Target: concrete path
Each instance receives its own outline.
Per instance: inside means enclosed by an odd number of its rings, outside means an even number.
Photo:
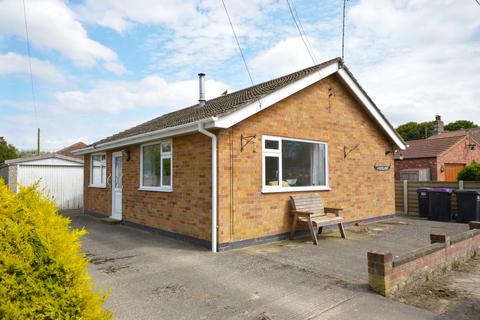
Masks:
[[[445,319],[431,312],[387,299],[369,291],[366,282],[366,252],[370,249],[394,249],[400,252],[428,244],[428,233],[432,230],[453,233],[464,231],[466,226],[458,224],[433,223],[428,221],[404,219],[397,219],[393,222],[381,223],[348,231],[349,240],[342,240],[334,233],[323,235],[318,246],[314,246],[306,239],[298,241],[286,241],[215,254],[195,246],[121,225],[106,224],[97,219],[77,213],[70,213],[75,228],[85,227],[89,233],[83,240],[85,250],[92,260],[90,273],[99,288],[112,289],[106,306],[114,311],[115,319],[250,319],[254,320],[283,319]]]

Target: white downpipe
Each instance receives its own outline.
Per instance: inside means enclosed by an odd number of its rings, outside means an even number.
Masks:
[[[217,136],[209,131],[205,130],[203,123],[198,123],[198,131],[203,134],[211,138],[212,146],[212,171],[211,175],[212,187],[212,196],[211,221],[212,221],[211,228],[211,234],[212,252],[217,252]]]

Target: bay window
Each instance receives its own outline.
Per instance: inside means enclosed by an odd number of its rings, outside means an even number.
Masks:
[[[141,156],[140,189],[155,191],[172,191],[172,141],[162,141],[164,142],[159,142],[147,144],[141,146]]]
[[[263,141],[263,192],[299,191],[328,189],[328,147],[326,143],[314,141],[267,136],[263,136]]]

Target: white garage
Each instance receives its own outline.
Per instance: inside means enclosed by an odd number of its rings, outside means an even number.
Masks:
[[[17,183],[27,186],[32,184],[40,180],[40,188],[44,194],[52,198],[57,205],[58,209],[78,209],[83,207],[83,160],[56,154],[45,156],[7,160],[0,168],[0,175],[7,183],[12,191],[17,192]]]

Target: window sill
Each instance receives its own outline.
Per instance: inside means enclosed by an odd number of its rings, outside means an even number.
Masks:
[[[142,191],[146,191],[161,192],[173,192],[173,188],[165,188],[147,187],[140,187],[136,190]]]
[[[91,184],[87,186],[90,188],[104,188],[105,190],[106,186],[107,185],[91,185]]]
[[[292,192],[313,191],[330,191],[331,189],[330,187],[322,186],[320,187],[295,187],[275,188],[269,188],[263,187],[261,192],[264,193],[283,193]]]

